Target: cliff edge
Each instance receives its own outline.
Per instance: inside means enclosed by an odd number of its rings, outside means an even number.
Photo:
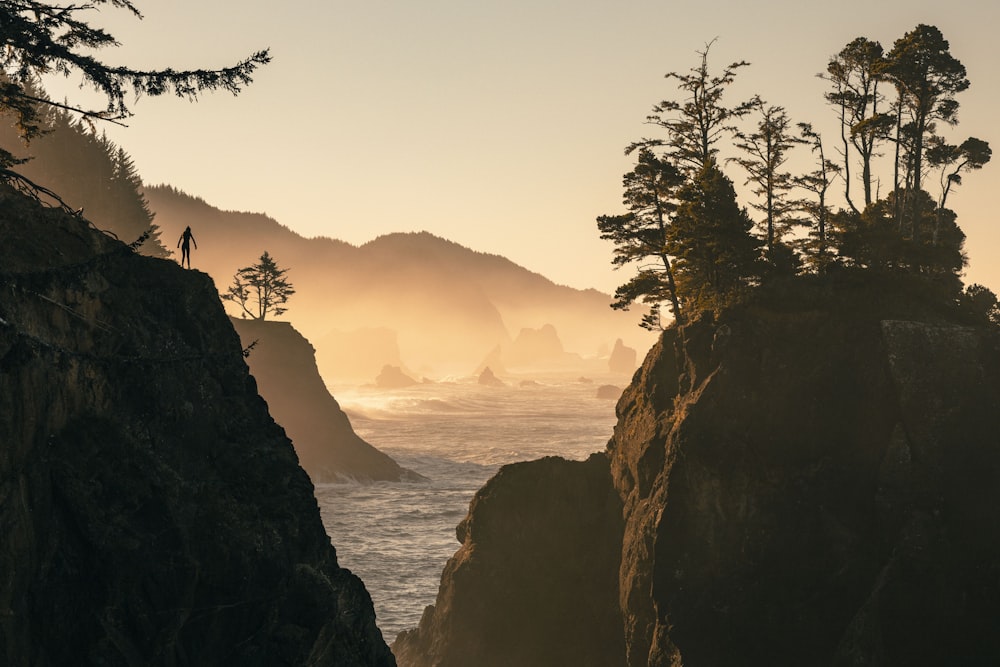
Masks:
[[[323,529],[312,487],[282,429],[271,419],[240,354],[240,345],[209,277],[167,261],[142,257],[79,220],[2,188],[0,192],[0,535],[0,662],[6,665],[394,665],[394,661],[377,629],[371,601],[360,579],[338,566],[336,553]]]
[[[287,322],[231,319],[244,347],[254,346],[249,352],[247,363],[257,383],[260,394],[268,403],[269,412],[283,428],[294,444],[300,463],[315,483],[330,482],[345,478],[360,481],[418,481],[426,478],[400,466],[390,457],[368,443],[355,433],[346,414],[328,390],[318,370],[314,350],[310,343]]]
[[[664,333],[617,404],[618,421],[607,449],[609,478],[592,480],[590,489],[611,489],[622,505],[621,543],[616,543],[615,600],[608,609],[591,582],[607,573],[582,569],[585,557],[576,525],[601,525],[599,510],[583,500],[556,511],[566,498],[544,485],[551,476],[540,464],[518,503],[548,519],[513,522],[514,514],[486,513],[478,495],[465,521],[490,539],[467,533],[455,560],[486,563],[516,544],[523,550],[507,571],[493,568],[489,579],[449,564],[443,575],[438,607],[430,609],[416,631],[399,636],[394,645],[401,666],[421,667],[463,650],[469,655],[492,642],[495,629],[531,617],[536,606],[554,605],[573,615],[583,606],[596,618],[618,613],[622,624],[599,640],[608,666],[711,667],[730,665],[983,665],[1000,663],[1000,640],[992,629],[1000,622],[1000,533],[993,529],[1000,502],[1000,434],[994,420],[1000,412],[1000,339],[995,328],[968,326],[946,309],[924,308],[874,285],[825,301],[747,305]],[[562,637],[553,625],[552,642],[524,659],[522,664],[575,665],[581,662],[557,651]],[[480,622],[467,612],[450,619],[441,600],[461,598],[463,590],[479,592]],[[582,575],[556,589],[533,585],[533,573],[551,570]],[[535,545],[561,539],[575,547],[556,557]],[[506,481],[502,472],[480,493],[498,497]],[[594,529],[591,550],[608,534]],[[493,603],[500,594],[519,605]]]

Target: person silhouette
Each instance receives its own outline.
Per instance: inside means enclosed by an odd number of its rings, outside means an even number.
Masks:
[[[187,262],[187,268],[190,268],[190,243],[193,242],[196,250],[198,246],[189,226],[187,226],[178,241],[177,246],[181,248],[182,254],[181,265],[184,266],[185,258]]]

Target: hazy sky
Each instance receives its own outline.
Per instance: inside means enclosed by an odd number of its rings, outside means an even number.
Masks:
[[[878,40],[886,47],[920,22],[938,25],[967,69],[973,87],[961,96],[960,124],[949,137],[979,136],[1000,150],[997,128],[1000,3],[994,0],[782,1],[438,0],[274,1],[250,0],[136,1],[146,18],[139,23],[123,12],[104,10],[92,18],[122,41],[122,47],[105,53],[106,60],[146,67],[223,66],[267,46],[275,59],[242,95],[209,94],[195,104],[168,98],[141,98],[127,129],[108,126],[108,135],[131,154],[147,183],[170,183],[221,208],[264,212],[306,236],[326,235],[358,244],[388,232],[426,230],[478,250],[499,253],[562,284],[610,291],[628,275],[610,271],[611,245],[597,238],[595,216],[621,212],[621,175],[631,167],[622,147],[654,130],[643,122],[653,103],[675,95],[664,74],[696,66],[698,50],[715,37],[710,62],[716,69],[735,60],[748,60],[729,101],[759,93],[771,103],[785,106],[794,121],[813,121],[834,148],[833,111],[823,103],[824,82],[814,77],[843,45],[858,35]],[[949,198],[967,235],[972,262],[966,278],[1000,289],[1000,268],[993,263],[1000,236],[987,201],[1000,187],[1000,151],[996,163],[973,175]],[[734,164],[726,171],[737,184],[744,178]],[[75,83],[53,94],[76,96]]]

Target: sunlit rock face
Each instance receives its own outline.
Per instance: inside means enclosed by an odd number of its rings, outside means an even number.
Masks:
[[[624,648],[617,582],[622,525],[620,500],[610,484],[607,457],[597,453],[584,463],[552,458],[506,466],[476,494],[467,517],[456,529],[462,546],[446,566],[436,604],[425,611],[418,629],[401,634],[392,646],[400,665],[415,667],[517,666],[546,667],[564,665],[603,667],[623,664]]]
[[[247,362],[261,395],[267,402],[270,414],[282,426],[293,443],[301,465],[316,484],[345,478],[361,481],[396,481],[421,478],[417,474],[400,467],[394,460],[365,441],[355,433],[347,416],[330,393],[319,374],[313,347],[289,322],[232,319],[243,346],[247,351]]]
[[[925,307],[869,287],[797,308],[791,303],[749,306],[665,332],[617,404],[619,420],[607,449],[607,474],[593,461],[555,473],[541,461],[502,471],[482,489],[459,532],[464,545],[445,569],[437,606],[427,611],[417,631],[401,635],[393,646],[402,665],[480,664],[477,657],[495,649],[495,633],[523,632],[522,650],[510,664],[581,665],[551,617],[533,613],[537,606],[564,600],[563,610],[585,609],[602,623],[603,665],[643,666],[1000,664],[1000,532],[995,527],[1000,505],[1000,432],[1000,342],[995,331],[963,325],[949,308]],[[590,559],[601,539],[581,540],[572,525],[603,525],[596,499],[604,499],[610,486],[622,507],[614,558]],[[564,489],[583,483],[585,465],[592,476],[586,499]],[[614,562],[614,582],[595,586],[607,574],[596,571]],[[562,538],[564,551],[554,555],[544,543]],[[598,635],[587,632],[594,653]],[[518,498],[506,504],[489,499]]]
[[[376,626],[371,602],[360,580],[341,567],[323,529],[309,478],[299,466],[292,445],[268,414],[242,357],[240,341],[223,311],[209,277],[167,261],[140,257],[76,219],[38,207],[6,189],[0,192],[0,507],[0,659],[4,665],[394,665]]]

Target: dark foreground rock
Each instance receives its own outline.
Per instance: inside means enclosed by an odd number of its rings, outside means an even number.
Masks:
[[[245,348],[254,345],[247,358],[247,363],[256,381],[261,396],[267,401],[270,414],[282,426],[293,443],[301,464],[316,484],[347,478],[359,481],[386,481],[419,480],[421,476],[399,466],[394,460],[365,441],[355,433],[348,418],[327,388],[318,370],[313,349],[309,342],[287,322],[233,319],[233,324]]]
[[[622,525],[620,500],[610,484],[607,457],[597,453],[584,463],[552,458],[506,466],[476,494],[467,517],[457,528],[457,537],[463,545],[446,566],[436,604],[426,609],[417,630],[401,633],[392,647],[401,665],[447,667],[549,667],[560,665],[603,667],[621,664],[624,656],[617,584]]]
[[[622,624],[599,635],[607,665],[690,667],[762,665],[1000,665],[1000,532],[995,529],[1000,502],[1000,442],[1000,340],[995,329],[965,326],[948,311],[909,307],[894,296],[863,289],[831,306],[790,308],[746,307],[665,332],[618,403],[619,420],[608,448],[610,483],[622,503],[624,526],[613,569],[615,597],[592,585],[601,575],[583,566],[605,534],[593,527],[588,549],[573,526],[601,524],[602,510],[558,489],[582,483],[582,469],[567,469],[558,483],[541,482],[556,475],[539,471],[532,489],[501,473],[480,492],[487,498],[518,494],[513,510],[488,512],[478,498],[471,507],[463,546],[443,574],[438,607],[427,613],[416,633],[400,635],[395,645],[401,665],[476,664],[500,628],[516,626],[531,639],[513,664],[582,665],[550,617],[532,614],[537,605],[563,605],[566,614],[586,610],[604,623],[618,613]],[[472,598],[475,610],[442,611],[442,601]],[[560,539],[567,551],[556,554],[541,545]],[[534,578],[540,571],[559,584],[544,586]],[[603,498],[602,483],[594,476],[590,492]],[[506,560],[510,567],[478,568],[474,565]]]
[[[1000,437],[991,416],[1000,413],[1000,352],[995,332],[936,321],[887,320],[844,313],[789,312],[741,312],[718,324],[705,321],[665,336],[619,404],[621,417],[610,446],[615,483],[625,502],[627,519],[621,582],[630,665],[737,665],[754,664],[855,665],[988,664],[1000,661],[1000,642],[989,629],[1000,623],[1000,533],[988,528],[1000,506]]]
[[[35,205],[5,189],[0,194],[0,573],[0,663],[13,667],[43,665],[381,665],[395,664],[376,626],[371,601],[361,581],[341,567],[323,529],[311,484],[282,429],[271,419],[242,358],[240,342],[223,311],[210,278],[169,261],[140,257],[76,219]]]

